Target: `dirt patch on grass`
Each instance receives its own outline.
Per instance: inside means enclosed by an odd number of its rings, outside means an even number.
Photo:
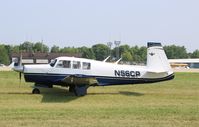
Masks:
[[[0,71],[11,71],[13,70],[9,67],[0,67]]]

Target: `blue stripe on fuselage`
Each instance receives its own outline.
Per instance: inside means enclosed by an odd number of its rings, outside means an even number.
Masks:
[[[24,76],[26,82],[34,82],[40,84],[56,84],[61,82],[65,77],[70,76],[66,74],[65,75],[59,74],[53,74],[37,73],[25,73]]]
[[[24,75],[25,81],[30,82],[34,82],[40,84],[58,84],[62,83],[63,79],[67,77],[72,76],[80,78],[88,78],[95,77],[97,80],[100,86],[112,85],[129,84],[149,83],[157,82],[162,81],[169,80],[174,78],[174,74],[172,74],[168,76],[161,78],[150,79],[146,78],[131,78],[113,77],[97,76],[81,75],[77,74],[73,75],[65,74],[59,74],[41,73],[25,73]]]
[[[107,77],[96,77],[97,80],[101,86],[114,85],[130,84],[134,84],[149,83],[153,83],[157,82],[170,80],[174,78],[174,74],[172,74],[165,77],[159,78],[123,78],[119,77],[121,78],[115,77],[114,78],[112,77],[113,78]]]

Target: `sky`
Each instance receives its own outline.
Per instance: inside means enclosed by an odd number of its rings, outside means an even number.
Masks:
[[[146,46],[147,42],[160,42],[164,45],[171,45],[173,44],[186,47],[189,52],[199,48],[199,0],[0,0],[0,43],[9,44],[19,44],[25,41],[37,42],[42,41],[49,46],[57,45],[61,47],[70,46],[78,47],[82,46],[86,46],[90,47],[95,44],[100,43],[114,42],[116,40],[120,40],[122,44],[127,44],[131,46],[137,45],[140,46]]]

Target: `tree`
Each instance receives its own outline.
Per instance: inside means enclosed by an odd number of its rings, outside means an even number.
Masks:
[[[129,62],[133,61],[137,63],[146,63],[147,49],[145,46],[139,47],[137,46],[131,47],[128,45],[122,45],[119,47],[120,51],[120,55],[122,56],[124,62],[125,61],[129,60]],[[117,55],[115,55],[116,53],[116,49],[115,47],[112,51],[112,55],[115,56]],[[125,59],[124,57],[125,55]],[[131,55],[131,59],[130,57]]]
[[[19,53],[20,51],[20,46],[18,45],[16,45],[12,47],[12,53]]]
[[[128,62],[132,62],[133,59],[131,53],[128,51],[126,51],[122,53],[122,61]]]
[[[196,50],[191,54],[191,58],[199,58],[199,50],[198,49]]]
[[[51,48],[51,51],[49,52],[54,53],[58,53],[59,51],[59,47],[55,45]]]
[[[1,51],[0,59],[0,63],[7,65],[10,63],[8,53],[6,50],[5,46],[4,45],[0,45],[0,53]]]
[[[140,57],[140,61],[138,62],[142,63],[146,63],[147,57],[147,48],[145,46],[141,46],[143,47],[140,47],[138,54]]]
[[[95,55],[92,49],[90,48],[88,48],[84,46],[84,47],[79,48],[79,52],[82,53],[82,57],[85,58],[91,59],[95,59]]]
[[[123,45],[119,46],[119,49],[121,55],[122,53],[130,51],[130,46],[126,44],[127,45]]]
[[[171,46],[164,46],[164,49],[168,58],[171,59],[177,59],[188,58],[188,55],[185,47],[183,46],[169,45]]]
[[[12,54],[13,48],[11,45],[4,45],[5,48],[8,55],[9,56]]]
[[[79,52],[77,48],[73,47],[65,47],[59,50],[61,51],[59,52],[63,53],[67,53],[74,54]]]
[[[123,53],[126,52],[130,51],[130,46],[128,45],[122,45],[120,46],[119,47],[119,56],[122,56]],[[116,46],[112,51],[112,56],[116,57],[116,53],[117,49]]]
[[[33,50],[34,43],[28,42],[30,41],[26,41],[20,45],[20,49],[21,51],[32,52]]]
[[[45,53],[49,52],[49,47],[41,42],[36,42],[38,43],[35,43],[33,48],[35,52],[45,52]]]
[[[130,50],[133,58],[133,62],[134,61],[137,63],[146,63],[146,58],[147,60],[146,56],[147,58],[147,48],[144,46],[139,48],[138,46],[134,46],[133,48],[132,46]]]
[[[109,51],[109,47],[103,44],[95,44],[97,45],[93,45],[92,48],[93,51],[95,55],[95,58],[98,60],[104,60],[109,54],[108,55]]]
[[[131,54],[133,57],[133,61],[138,63],[140,60],[141,62],[141,58],[138,53],[139,51],[139,47],[137,46],[133,46],[135,47],[131,47],[130,52],[131,50]]]

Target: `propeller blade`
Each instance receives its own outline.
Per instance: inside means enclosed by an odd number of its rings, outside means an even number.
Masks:
[[[22,74],[23,73],[19,72],[19,81],[20,79],[19,84],[19,89],[21,85],[21,80]]]
[[[20,54],[19,62],[19,66],[22,66],[22,51]]]
[[[21,83],[21,79],[22,75],[20,71],[19,76],[20,81]]]

